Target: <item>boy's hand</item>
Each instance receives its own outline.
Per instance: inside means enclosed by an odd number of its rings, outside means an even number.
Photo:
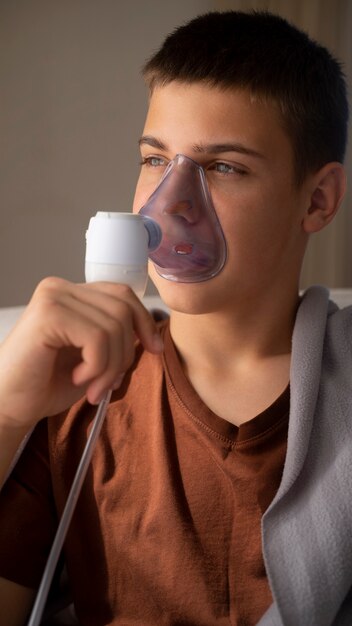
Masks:
[[[161,341],[152,318],[129,287],[110,283],[74,284],[59,278],[47,278],[40,283],[23,315],[7,338],[0,346],[0,379],[1,421],[8,427],[30,427],[43,417],[55,414],[69,407],[85,393],[91,403],[97,403],[108,389],[116,385],[133,361],[136,336],[147,350],[158,354],[162,349]]]

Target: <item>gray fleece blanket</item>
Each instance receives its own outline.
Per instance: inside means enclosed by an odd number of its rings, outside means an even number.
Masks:
[[[329,292],[323,287],[312,287],[304,295],[298,311],[292,340],[291,397],[287,455],[281,485],[275,498],[262,518],[263,552],[274,601],[257,626],[352,626],[352,306],[341,310],[329,300]]]

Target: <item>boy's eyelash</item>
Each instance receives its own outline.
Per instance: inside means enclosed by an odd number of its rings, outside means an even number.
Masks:
[[[151,157],[142,157],[142,158],[139,163],[141,165],[148,165],[152,166],[151,162],[152,160],[156,160],[163,161],[162,165],[163,164],[166,164],[164,159],[161,157],[153,156],[149,156]],[[160,164],[161,166],[161,163]]]
[[[237,174],[244,175],[248,173],[247,170],[238,166],[224,162],[217,162],[213,164],[213,166],[209,169],[212,169],[216,171],[220,174],[224,176],[233,174]],[[229,168],[230,171],[223,171],[223,172],[216,168],[219,166],[225,166],[225,168]]]

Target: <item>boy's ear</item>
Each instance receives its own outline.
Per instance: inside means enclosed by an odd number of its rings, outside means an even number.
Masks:
[[[332,162],[327,164],[316,173],[313,178],[312,192],[310,198],[310,206],[306,211],[303,218],[302,223],[303,228],[306,233],[312,233],[317,232],[329,224],[336,214],[344,195],[346,187],[346,176],[344,168],[342,164],[337,162]]]

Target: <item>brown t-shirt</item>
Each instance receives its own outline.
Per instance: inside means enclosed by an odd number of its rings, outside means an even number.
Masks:
[[[65,556],[78,618],[84,626],[122,625],[245,626],[255,625],[272,601],[262,556],[260,526],[262,515],[274,496],[280,483],[286,450],[289,401],[288,388],[268,410],[238,428],[212,413],[202,402],[185,377],[169,333],[168,323],[161,325],[165,338],[165,352],[163,358],[138,349],[134,366],[125,378],[122,388],[115,392],[73,518],[65,546]],[[0,496],[0,575],[25,585],[37,587],[57,524],[57,515],[62,512],[96,409],[82,400],[63,416],[41,421]]]

